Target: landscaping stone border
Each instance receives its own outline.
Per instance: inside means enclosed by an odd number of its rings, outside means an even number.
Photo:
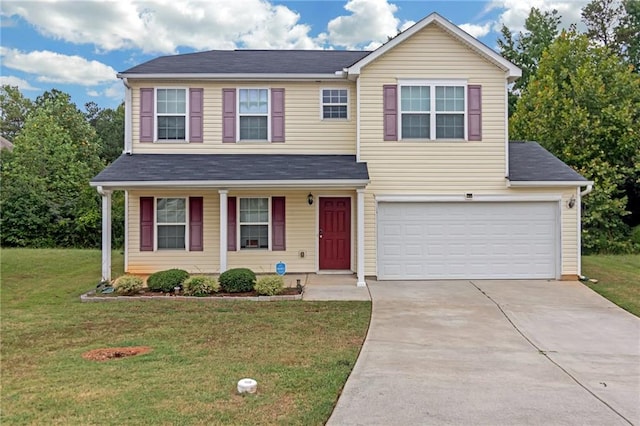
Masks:
[[[95,290],[91,290],[81,295],[80,298],[81,302],[100,302],[115,301],[130,300],[135,301],[158,300],[198,300],[200,301],[205,300],[210,301],[223,300],[227,301],[240,300],[265,302],[284,301],[288,301],[301,300],[304,293],[304,286],[301,293],[296,295],[257,296],[240,297],[234,296],[212,296],[208,297],[186,296],[170,296],[172,295],[157,296],[96,296]]]

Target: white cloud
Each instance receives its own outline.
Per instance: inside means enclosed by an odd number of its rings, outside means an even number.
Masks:
[[[23,79],[13,76],[0,76],[0,85],[17,86],[20,90],[25,91],[37,91],[42,89],[32,86],[30,83]]]
[[[348,48],[354,48],[365,43],[369,42],[368,48],[379,45],[387,41],[389,37],[395,37],[401,29],[405,29],[414,23],[402,22],[394,15],[397,10],[397,6],[385,0],[351,0],[343,7],[352,14],[334,18],[328,24],[326,34],[321,34],[321,38],[325,39],[331,44]]]
[[[91,97],[106,97],[115,100],[123,101],[124,97],[124,88],[123,83],[119,81],[101,90],[95,89],[88,89],[86,92],[87,95]]]
[[[77,44],[92,43],[101,51],[109,51],[126,48],[138,48],[147,53],[175,53],[182,46],[198,50],[215,49],[229,49],[238,47],[261,48],[314,48],[319,46],[309,35],[310,27],[298,23],[300,16],[285,6],[272,4],[266,0],[249,0],[235,1],[221,0],[205,1],[191,0],[179,2],[168,0],[96,1],[79,1],[49,0],[44,8],[41,2],[5,0],[3,4],[3,15],[7,17],[20,16],[38,29],[43,35]]]
[[[86,86],[92,86],[116,80],[116,71],[111,67],[95,60],[90,61],[79,56],[71,56],[49,51],[34,51],[26,53],[19,50],[1,47],[0,54],[5,67],[36,75],[38,81],[67,84],[76,84]]]
[[[460,28],[472,36],[478,38],[486,36],[492,30],[493,24],[490,22],[483,25],[479,25],[467,23],[459,25]]]
[[[503,23],[513,32],[524,31],[524,24],[533,6],[543,12],[551,11],[555,9],[562,16],[561,24],[561,28],[566,28],[573,23],[580,25],[581,19],[581,10],[590,0],[557,1],[549,0],[529,0],[525,1],[519,0],[492,0],[490,4],[487,6],[487,10],[503,10],[499,17],[494,30],[499,31]]]

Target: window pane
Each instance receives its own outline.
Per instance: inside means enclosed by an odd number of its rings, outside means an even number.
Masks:
[[[157,221],[159,224],[166,223],[186,223],[186,202],[184,198],[159,198],[157,201]]]
[[[426,112],[430,110],[430,86],[401,86],[401,110],[405,111]]]
[[[464,112],[464,87],[460,86],[436,86],[436,111],[459,112]]]
[[[267,89],[239,89],[239,110],[240,114],[268,114],[268,93]]]
[[[240,223],[263,223],[268,224],[268,198],[240,198]]]
[[[240,225],[240,244],[241,248],[268,248],[268,225]]]
[[[436,114],[436,138],[439,139],[443,138],[452,139],[464,139],[464,114]]]
[[[267,140],[268,133],[267,128],[267,116],[240,116],[240,140]]]
[[[347,107],[342,105],[333,105],[329,106],[323,106],[323,118],[340,118],[347,119]]]
[[[158,249],[185,249],[185,225],[158,225]]]
[[[341,104],[339,103],[347,104],[347,89],[323,89],[323,103],[328,104]]]
[[[186,132],[185,129],[185,116],[158,116],[158,140],[184,140]]]
[[[402,114],[402,138],[405,139],[417,138],[422,139],[426,139],[430,138],[430,114]]]
[[[157,89],[157,112],[160,114],[186,114],[186,89]]]

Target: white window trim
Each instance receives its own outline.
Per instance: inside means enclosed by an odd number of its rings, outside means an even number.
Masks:
[[[237,200],[236,217],[237,251],[272,251],[272,196],[263,196],[257,195],[255,196],[248,196],[238,197]],[[268,203],[268,217],[267,226],[268,248],[241,248],[241,225],[264,225],[264,222],[257,222],[241,223],[240,218],[240,211],[241,199],[254,199],[258,198],[266,198]]]
[[[190,98],[189,87],[172,86],[170,87],[154,87],[154,143],[189,143],[189,122],[190,112],[189,108]],[[181,114],[158,114],[158,90],[167,90],[166,89],[185,90],[185,111],[184,115],[185,119],[185,139],[158,139],[158,116],[170,116],[183,115]]]
[[[397,81],[398,88],[397,101],[397,110],[398,114],[397,127],[397,133],[399,136],[399,140],[410,142],[433,141],[443,142],[453,141],[457,142],[462,141],[468,141],[468,99],[467,80],[461,79],[431,79],[427,80],[421,79],[403,79]],[[402,86],[426,86],[430,87],[430,109],[429,113],[430,123],[430,137],[425,139],[413,138],[402,138],[402,118],[403,112],[401,108],[401,90]],[[452,86],[463,87],[464,93],[464,113],[463,117],[464,131],[464,135],[463,139],[440,138],[436,139],[436,99],[435,86]],[[447,114],[445,111],[441,113]]]
[[[321,87],[319,93],[320,112],[319,113],[321,121],[348,121],[350,118],[350,92],[349,88],[345,87]],[[331,103],[325,104],[323,101],[323,90],[346,90],[347,99],[346,104],[340,103]],[[346,110],[347,114],[346,118],[324,118],[324,106],[342,106],[342,105],[346,106]]]
[[[272,111],[271,104],[271,87],[238,87],[236,90],[236,142],[243,143],[267,143],[271,142],[271,115]],[[240,116],[252,116],[261,117],[266,114],[240,114],[240,90],[267,90],[267,139],[240,139]]]
[[[154,198],[154,251],[169,252],[189,252],[190,243],[189,238],[189,197],[173,196],[158,196]],[[158,249],[158,226],[167,225],[180,225],[183,223],[168,223],[158,224],[158,209],[157,204],[159,199],[164,199],[167,198],[177,198],[185,200],[185,249]]]

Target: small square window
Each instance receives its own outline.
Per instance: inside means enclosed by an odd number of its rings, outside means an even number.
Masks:
[[[348,93],[347,89],[322,89],[322,119],[348,119]]]

